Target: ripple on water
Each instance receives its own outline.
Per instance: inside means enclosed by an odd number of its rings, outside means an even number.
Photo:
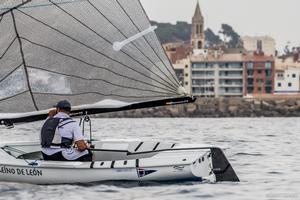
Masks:
[[[39,186],[26,184],[0,183],[0,200],[21,199],[37,200],[42,199],[96,199],[125,200],[139,199],[144,200],[154,199],[165,200],[183,199],[188,200],[195,199],[242,200],[300,200],[299,184],[300,176],[300,151],[296,149],[300,143],[300,127],[299,118],[290,118],[226,119],[165,119],[94,119],[93,124],[94,137],[99,139],[118,138],[131,139],[136,137],[148,140],[160,140],[180,143],[197,143],[229,147],[225,152],[241,181],[240,183],[220,183],[216,184],[193,182],[168,182],[164,183],[150,182],[146,183],[132,182],[113,182],[73,185]],[[41,122],[17,126],[12,130],[0,129],[0,141],[36,141],[39,137]]]

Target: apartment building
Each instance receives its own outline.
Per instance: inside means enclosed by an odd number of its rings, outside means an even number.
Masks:
[[[191,88],[192,94],[197,96],[218,97],[224,97],[243,96],[243,75],[244,71],[243,54],[224,54],[220,51],[208,52],[210,53],[195,56],[191,56]]]
[[[274,90],[274,86],[275,66],[275,61],[273,57],[271,56],[267,56],[262,53],[259,54],[247,55],[244,56],[245,67],[246,67],[244,71],[244,96],[251,94],[273,94]]]
[[[300,68],[290,67],[288,67],[284,69],[280,69],[276,70],[275,79],[275,94],[295,94],[300,93]]]

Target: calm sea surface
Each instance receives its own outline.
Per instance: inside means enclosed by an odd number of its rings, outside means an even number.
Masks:
[[[262,200],[266,199],[273,200],[300,200],[300,118],[273,118],[237,119],[93,119],[93,131],[97,139],[105,138],[126,139],[139,138],[145,140],[159,140],[186,143],[202,143],[227,148],[226,153],[241,181],[240,183],[219,183],[215,184],[192,182],[182,182],[166,184],[144,183],[143,184],[126,182],[120,183],[105,183],[93,185],[70,185],[42,186],[26,184],[8,183],[0,183],[0,199],[28,199],[32,200],[43,199],[70,199],[74,200],[81,199],[105,199],[118,200],[147,199],[171,199],[209,199],[232,200],[244,200],[251,199]],[[16,141],[37,140],[41,123],[20,125],[10,130],[0,128],[0,141]]]

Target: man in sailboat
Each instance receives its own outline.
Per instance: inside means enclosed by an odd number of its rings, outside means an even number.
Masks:
[[[42,152],[44,160],[63,161],[91,161],[92,157],[88,146],[84,140],[84,137],[80,127],[69,115],[71,110],[71,104],[66,100],[57,102],[56,109],[50,111],[49,116],[43,126],[41,132],[41,140]]]

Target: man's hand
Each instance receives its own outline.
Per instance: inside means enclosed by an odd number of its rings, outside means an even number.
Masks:
[[[86,144],[84,140],[80,140],[76,142],[75,143],[77,147],[80,151],[84,151],[84,150],[88,149],[88,145]]]
[[[53,109],[49,111],[48,114],[49,117],[54,117],[57,113],[57,109]]]

